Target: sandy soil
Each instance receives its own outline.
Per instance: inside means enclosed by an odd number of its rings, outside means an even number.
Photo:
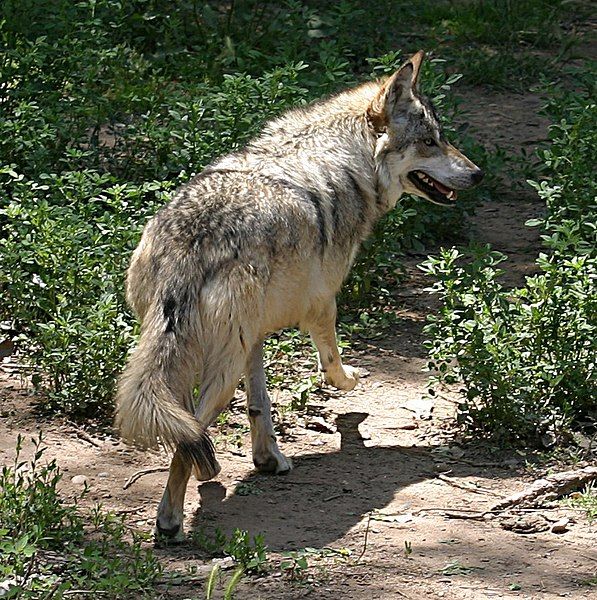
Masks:
[[[264,534],[272,567],[268,575],[243,579],[235,597],[288,600],[306,597],[321,599],[452,599],[517,598],[549,600],[553,598],[597,598],[597,592],[585,583],[597,575],[597,527],[588,523],[582,513],[558,506],[539,511],[550,523],[565,515],[572,519],[567,532],[558,535],[547,531],[524,533],[504,529],[509,523],[503,514],[470,519],[540,475],[524,466],[531,454],[504,454],[487,444],[464,445],[454,436],[451,423],[457,395],[451,391],[434,400],[426,399],[421,327],[432,301],[422,289],[429,284],[415,267],[422,257],[414,255],[407,260],[407,281],[398,293],[403,321],[382,339],[362,340],[347,354],[347,362],[369,372],[356,390],[347,394],[328,392],[315,396],[305,417],[286,424],[281,449],[293,459],[295,469],[285,477],[262,476],[253,472],[242,392],[238,392],[228,424],[216,432],[222,473],[214,482],[190,484],[186,503],[187,529],[202,529],[208,534],[218,527],[228,533],[237,528]],[[105,432],[95,434],[67,423],[41,421],[32,414],[28,388],[5,368],[1,376],[0,463],[12,459],[16,435],[44,429],[48,457],[56,457],[65,475],[64,490],[67,494],[81,489],[70,478],[84,474],[91,489],[86,502],[101,502],[106,508],[127,513],[133,526],[150,531],[166,478],[165,471],[145,475],[125,491],[122,486],[138,469],[168,466],[167,455],[143,453],[127,447]],[[501,202],[483,203],[470,224],[471,236],[509,254],[506,277],[513,284],[532,271],[538,245],[537,233],[523,226],[526,220],[541,213],[542,206],[531,193],[508,193]],[[536,115],[540,100],[531,96],[492,95],[469,89],[462,104],[476,106],[466,116],[477,129],[480,140],[529,149],[546,135],[546,122]],[[186,545],[156,549],[166,568],[195,571],[195,579],[161,592],[167,598],[204,598],[203,580],[212,562],[194,546]],[[289,579],[276,568],[282,552],[312,548],[308,569]]]

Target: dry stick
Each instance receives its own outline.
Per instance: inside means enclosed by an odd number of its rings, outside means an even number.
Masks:
[[[108,594],[111,592],[100,590],[92,590],[76,589],[74,590],[67,590],[62,592],[62,594],[66,596],[80,594],[84,594],[88,595],[95,594]]]
[[[95,447],[99,448],[103,445],[102,444],[98,442],[88,434],[86,432],[79,430],[75,430],[75,434],[78,438],[87,442]]]
[[[453,462],[460,463],[464,463],[470,466],[481,468],[496,468],[509,469],[513,466],[515,466],[519,463],[504,463],[503,461],[499,461],[491,462],[493,461],[483,462],[477,462],[469,460],[463,459],[458,459]]]
[[[70,421],[66,423],[72,427],[76,436],[80,439],[85,441],[98,448],[102,446],[102,443],[98,441],[92,437],[85,431],[79,428],[78,425]]]
[[[480,513],[482,512],[474,513],[461,513],[444,510],[444,516],[451,519],[476,520],[484,520],[486,513]]]
[[[129,514],[137,512],[139,512],[145,508],[146,508],[146,505],[141,505],[141,506],[133,508],[127,509],[119,509],[115,511],[114,512],[118,514]]]
[[[402,597],[409,599],[407,600],[412,600],[411,597],[400,591],[394,588],[393,593],[397,593]]]
[[[473,485],[463,482],[459,482],[454,479],[449,477],[442,473],[439,473],[437,478],[446,483],[455,487],[481,494],[489,494],[496,495],[493,491],[485,488],[480,488]]]
[[[427,508],[423,508],[413,512],[413,515],[418,515],[425,512],[442,512],[447,518],[458,519],[482,520],[488,515],[498,515],[504,512],[504,510],[492,510],[480,511],[472,509],[461,508],[429,507]],[[532,513],[544,509],[540,507],[528,508],[512,507],[512,510],[517,513]],[[584,512],[586,509],[571,507],[565,507],[566,512],[570,510],[575,511]]]
[[[123,489],[127,489],[129,487],[139,479],[145,475],[155,473],[168,471],[170,469],[167,467],[152,467],[154,468],[149,468],[138,471],[131,476],[126,482],[123,486]]]
[[[597,562],[597,558],[582,554],[580,554],[578,555],[589,560]]]
[[[343,496],[345,494],[341,493],[338,493],[340,494],[335,494],[331,496],[327,497],[323,499],[323,502],[327,502],[338,498]]]
[[[368,513],[368,518],[365,532],[364,543],[363,548],[360,554],[356,560],[357,563],[361,560],[365,553],[367,548],[368,537],[370,525],[372,515],[372,511]]]
[[[530,486],[518,493],[511,495],[492,506],[491,510],[503,510],[510,507],[537,501],[539,499],[554,499],[593,481],[597,480],[597,467],[589,466],[581,469],[554,474],[537,480]]]

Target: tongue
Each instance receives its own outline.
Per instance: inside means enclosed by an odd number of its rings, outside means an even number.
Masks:
[[[451,190],[452,189],[448,188],[440,183],[436,180],[433,180],[434,185],[436,189],[440,191],[442,194],[447,195]]]

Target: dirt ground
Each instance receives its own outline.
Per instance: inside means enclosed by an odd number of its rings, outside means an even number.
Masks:
[[[222,472],[215,481],[190,484],[186,500],[187,529],[222,530],[228,534],[236,528],[263,534],[273,568],[266,576],[245,578],[237,589],[236,597],[274,600],[313,599],[448,599],[519,598],[548,600],[554,598],[597,598],[597,591],[587,584],[597,576],[597,527],[588,523],[582,512],[560,506],[515,514],[478,516],[502,498],[525,487],[543,473],[530,470],[531,453],[504,454],[487,444],[464,445],[453,435],[452,420],[457,394],[452,392],[427,400],[421,327],[433,301],[424,290],[428,283],[416,267],[422,256],[410,256],[407,262],[408,279],[397,293],[401,304],[401,323],[383,338],[358,342],[346,355],[346,362],[360,367],[366,375],[354,392],[318,394],[312,401],[307,416],[288,425],[280,441],[283,452],[292,458],[295,469],[284,477],[261,476],[253,472],[241,391],[237,393],[227,431],[216,441]],[[48,457],[56,458],[64,473],[64,489],[68,494],[82,488],[70,479],[83,474],[90,488],[87,502],[100,502],[108,509],[128,513],[132,525],[149,532],[166,479],[166,471],[147,474],[123,491],[123,484],[139,469],[168,466],[167,456],[130,449],[109,435],[84,431],[72,424],[36,420],[30,408],[30,394],[6,360],[0,379],[0,463],[11,459],[17,434],[44,429]],[[523,226],[526,220],[541,214],[542,207],[532,193],[508,192],[502,201],[482,204],[470,224],[471,238],[488,242],[511,257],[505,266],[509,283],[517,283],[532,270],[538,246],[537,232]],[[481,142],[528,149],[546,136],[546,121],[537,115],[539,98],[468,90],[462,104],[474,106],[465,116],[475,128]],[[204,598],[203,581],[212,564],[196,547],[186,545],[156,549],[166,568],[186,570],[189,576],[163,594],[176,598]],[[282,552],[310,548],[309,568],[290,579],[275,568]],[[533,524],[547,526],[564,515],[571,519],[566,533],[533,532]]]

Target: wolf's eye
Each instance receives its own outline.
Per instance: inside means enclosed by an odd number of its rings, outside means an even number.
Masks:
[[[425,145],[429,147],[434,146],[437,144],[433,138],[425,138],[423,141]]]

